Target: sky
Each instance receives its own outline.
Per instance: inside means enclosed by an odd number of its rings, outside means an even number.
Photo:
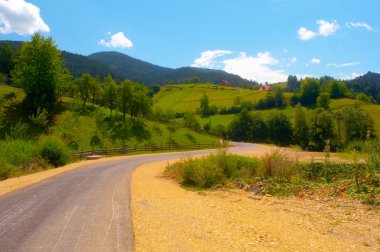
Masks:
[[[303,78],[308,76],[317,77],[326,75],[341,79],[350,79],[370,71],[380,72],[380,31],[380,0],[234,0],[109,0],[105,1],[83,0],[0,0],[0,40],[29,40],[31,35],[37,32],[53,37],[59,49],[79,54],[86,55],[101,51],[117,51],[160,66],[175,68],[188,66],[218,69],[239,75],[246,79],[271,83],[286,81],[288,75],[296,75]]]

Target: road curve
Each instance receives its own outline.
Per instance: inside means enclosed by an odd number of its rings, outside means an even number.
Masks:
[[[208,154],[210,149],[190,152],[159,154],[129,157],[124,159],[105,161],[90,165],[83,166],[84,169],[77,169],[53,177],[36,184],[28,186],[10,193],[0,196],[0,251],[109,251],[132,251],[134,247],[134,236],[130,210],[130,184],[132,171],[137,167],[143,164],[157,161]],[[231,148],[231,152],[256,148],[254,144],[235,143],[235,147]]]

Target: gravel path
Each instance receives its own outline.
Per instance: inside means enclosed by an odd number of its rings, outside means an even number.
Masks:
[[[226,190],[195,192],[183,189],[176,183],[162,176],[163,171],[168,161],[147,164],[134,171],[131,190],[132,194],[132,218],[134,225],[136,251],[380,251],[380,211],[355,202],[336,199],[332,200],[323,199],[313,200],[293,198],[287,199],[276,199],[269,197],[253,197],[248,193],[241,190]],[[253,156],[262,155],[272,148],[265,146],[254,151],[246,149],[237,151],[241,154]],[[173,159],[170,163],[177,161]]]

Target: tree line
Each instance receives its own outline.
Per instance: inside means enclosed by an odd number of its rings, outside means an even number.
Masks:
[[[374,137],[374,122],[370,115],[362,109],[359,105],[349,106],[337,111],[327,111],[322,109],[318,109],[308,114],[304,108],[298,105],[295,112],[293,119],[291,119],[282,112],[274,112],[265,118],[263,114],[259,112],[252,114],[245,109],[234,119],[224,134],[237,141],[260,142],[271,143],[282,146],[288,146],[292,144],[300,145],[303,149],[317,151],[323,151],[326,145],[326,141],[329,140],[329,144],[332,150],[342,150],[352,142],[357,141],[363,141],[369,137]]]

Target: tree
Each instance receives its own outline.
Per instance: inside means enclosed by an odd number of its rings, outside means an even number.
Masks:
[[[84,109],[86,103],[90,96],[92,90],[96,84],[94,79],[90,74],[86,73],[76,80],[76,85],[77,85],[80,97],[83,102],[82,106],[83,106]]]
[[[60,82],[58,83],[57,88],[57,93],[58,97],[62,103],[62,99],[65,94],[68,94],[73,93],[74,89],[73,84],[73,77],[67,69],[64,69],[64,71]]]
[[[295,76],[289,75],[287,81],[287,87],[286,85],[285,91],[290,92],[298,92],[300,88],[301,83],[300,82],[299,80],[298,82],[297,76]]]
[[[311,78],[307,78],[301,81],[300,97],[299,98],[302,105],[312,105],[316,104],[317,97],[319,96],[319,82],[317,79]]]
[[[11,70],[13,69],[14,65],[14,59],[15,53],[11,46],[10,47],[9,43],[2,43],[0,47],[0,72],[4,74],[5,74],[6,79],[9,79],[10,77]]]
[[[310,147],[312,150],[323,151],[326,143],[326,140],[330,140],[334,139],[333,118],[330,112],[325,111],[321,109],[317,109],[314,113],[311,118],[310,125]],[[332,145],[334,144],[333,142]]]
[[[259,142],[263,142],[266,140],[267,136],[267,126],[263,118],[260,113],[255,113],[252,117],[251,119],[252,123],[251,127],[252,129],[252,140],[255,141]]]
[[[317,106],[322,108],[327,109],[329,108],[330,99],[330,95],[328,93],[324,92],[320,94],[317,99]]]
[[[200,124],[192,113],[186,112],[183,118],[185,127],[190,128],[188,129],[199,130],[200,128]]]
[[[276,88],[275,91],[274,98],[274,102],[276,107],[282,107],[284,104],[284,95],[281,88]]]
[[[244,140],[245,141],[251,141],[252,139],[252,118],[247,109],[243,109],[237,118],[236,118],[231,122],[230,127],[231,135],[233,139],[240,141]]]
[[[117,102],[117,93],[116,88],[117,90],[116,84],[111,75],[108,75],[104,80],[104,101],[106,106],[110,109],[110,114],[112,118],[112,113],[113,109],[115,109]]]
[[[205,117],[209,115],[209,112],[210,108],[208,96],[205,93],[200,101],[200,106],[199,110],[201,117]]]
[[[295,143],[297,143],[302,149],[306,149],[308,145],[309,141],[309,127],[307,121],[306,114],[303,108],[298,104],[296,107],[296,110],[294,118],[293,127],[293,136]]]
[[[291,124],[288,117],[286,116],[282,113],[275,113],[270,116],[267,123],[268,127],[268,132],[269,138],[272,142],[281,146],[286,146],[290,145],[292,137],[292,129]]]
[[[24,43],[21,48],[18,56],[15,61],[15,67],[12,73],[13,80],[22,86],[26,94],[26,103],[31,112],[35,114],[39,108],[52,112],[57,100],[56,93],[57,86],[62,79],[64,71],[63,61],[60,57],[60,53],[51,37],[45,38],[37,33],[32,36],[31,42]]]
[[[130,82],[130,90],[131,94],[132,94],[128,103],[128,111],[129,111],[132,122],[138,117],[140,116],[144,117],[150,114],[152,109],[152,101],[150,97],[148,95],[148,91],[146,87],[140,83]]]
[[[328,83],[328,87],[327,88],[331,98],[334,99],[338,99],[344,97],[346,92],[347,92],[347,88],[345,83],[343,82],[339,82],[335,80],[333,80]]]
[[[130,87],[131,85],[131,81],[127,80],[126,80],[122,82],[118,88],[118,100],[119,108],[123,115],[123,122],[124,122],[126,118],[126,114],[128,111],[128,101],[129,103],[132,96],[132,95]]]
[[[350,142],[355,140],[359,140],[364,141],[367,137],[368,130],[373,136],[374,128],[374,123],[372,117],[368,113],[364,111],[358,106],[350,106],[352,107],[347,107],[342,110],[342,116],[344,124],[345,140],[346,144]]]
[[[92,87],[90,91],[90,93],[92,104],[92,109],[94,106],[95,102],[97,102],[101,96],[102,94],[102,89],[99,82],[99,77],[93,79],[93,83]]]

